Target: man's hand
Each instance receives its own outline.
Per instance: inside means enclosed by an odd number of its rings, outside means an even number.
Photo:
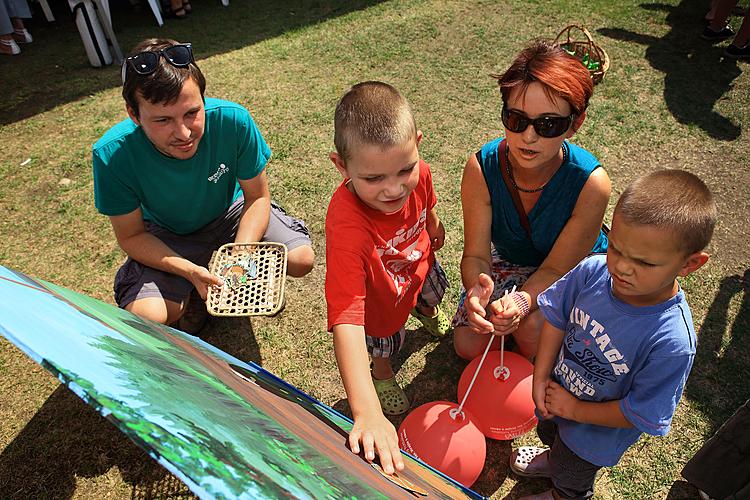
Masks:
[[[494,287],[494,283],[491,277],[484,273],[480,273],[477,283],[467,291],[465,306],[467,314],[467,319],[470,327],[474,332],[483,334],[492,333],[494,330],[493,324],[485,318],[486,314],[486,307],[492,294]]]
[[[394,426],[380,411],[354,418],[354,425],[349,435],[349,444],[353,453],[359,454],[361,444],[366,459],[371,462],[375,460],[375,454],[379,455],[381,467],[388,474],[392,474],[396,471],[404,470],[404,464],[398,444],[398,436]]]
[[[432,247],[434,251],[438,251],[444,246],[445,238],[445,229],[442,221],[438,221],[437,226],[433,229],[428,225],[426,229],[430,238]]]
[[[187,277],[203,300],[206,300],[208,287],[211,286],[220,286],[224,283],[220,278],[212,274],[204,267],[195,265],[191,270]]]
[[[550,380],[545,391],[545,405],[547,410],[550,414],[571,420],[574,420],[575,410],[579,400],[564,388],[560,385]]]

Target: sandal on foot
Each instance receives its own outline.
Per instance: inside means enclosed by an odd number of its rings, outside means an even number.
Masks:
[[[17,43],[13,40],[0,39],[0,54],[9,55],[15,55],[20,54],[21,50]]]
[[[410,403],[405,393],[396,380],[395,376],[388,379],[380,380],[373,378],[373,383],[381,405],[384,414],[392,416],[401,415],[410,409]]]
[[[183,8],[186,12],[188,14],[192,13],[193,10],[190,2],[188,1],[183,1]]]
[[[20,29],[15,29],[12,34],[14,40],[18,43],[29,43],[33,42],[33,38],[27,29],[22,28]]]
[[[440,339],[450,332],[450,322],[438,304],[435,307],[436,312],[434,316],[430,317],[424,314],[420,313],[416,307],[412,309],[410,314],[420,321],[426,330],[433,336]]]
[[[513,451],[510,457],[510,468],[516,475],[524,477],[536,477],[549,478],[551,474],[549,463],[549,448],[545,448],[530,446],[522,446]]]
[[[166,10],[166,15],[165,17],[169,18],[182,20],[187,18],[187,11],[183,8],[185,7],[181,7],[173,10],[171,9],[167,11]]]

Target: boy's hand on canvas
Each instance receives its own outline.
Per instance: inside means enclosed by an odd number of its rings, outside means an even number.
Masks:
[[[485,318],[486,314],[486,307],[492,295],[494,287],[494,283],[491,277],[484,273],[480,273],[477,283],[467,291],[466,300],[466,305],[467,319],[470,327],[474,332],[484,334],[494,332],[493,324]]]
[[[545,393],[545,406],[550,414],[571,420],[574,420],[575,409],[579,400],[572,394],[560,385],[553,381],[549,381]]]
[[[445,229],[442,221],[438,221],[437,227],[432,228],[428,225],[426,229],[430,238],[431,244],[434,251],[438,251],[444,246],[445,238]]]
[[[533,380],[532,389],[532,395],[536,408],[540,413],[543,419],[547,419],[553,416],[548,410],[545,403],[547,386],[550,382],[549,378],[545,378],[539,379],[535,376]]]
[[[352,453],[360,454],[360,445],[366,459],[371,462],[375,460],[376,452],[379,457],[382,469],[388,474],[403,470],[404,464],[398,444],[398,438],[396,430],[392,423],[381,413],[365,414],[354,419],[354,425],[349,435],[349,443]]]

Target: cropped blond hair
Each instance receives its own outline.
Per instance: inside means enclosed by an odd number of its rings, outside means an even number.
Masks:
[[[391,85],[377,81],[369,81],[356,84],[347,91],[336,106],[334,124],[334,143],[337,151],[344,161],[350,159],[353,149],[359,145],[373,145],[383,147],[400,145],[414,139],[417,133],[416,125],[409,102]]]
[[[639,178],[629,185],[619,198],[614,213],[633,224],[654,226],[672,232],[676,239],[675,244],[688,255],[705,249],[711,239],[717,218],[717,208],[711,192],[702,180],[692,173],[674,169],[667,169],[653,172]]]

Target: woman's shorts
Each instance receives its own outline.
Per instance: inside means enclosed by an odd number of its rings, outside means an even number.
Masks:
[[[526,282],[530,275],[536,271],[537,267],[533,266],[524,266],[511,263],[501,258],[493,246],[491,253],[492,257],[492,276],[494,283],[494,287],[490,302],[492,302],[500,298],[506,290],[510,291],[514,285],[519,288]],[[468,326],[467,313],[465,308],[466,290],[462,288],[456,313],[451,324],[453,328],[457,327]]]

